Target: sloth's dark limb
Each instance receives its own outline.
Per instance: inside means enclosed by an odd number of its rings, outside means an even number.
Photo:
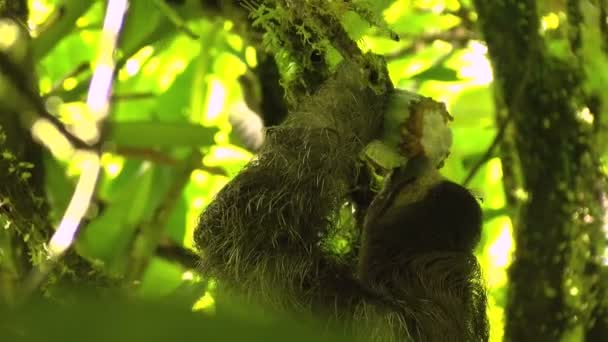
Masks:
[[[482,220],[480,206],[468,190],[452,182],[433,177],[430,170],[416,179],[417,172],[396,173],[397,178],[389,182],[389,187],[372,203],[364,229],[357,273],[361,282],[375,293],[393,299],[393,303],[401,303],[402,313],[409,335],[417,341],[484,341],[488,339],[488,326],[486,316],[486,297],[478,263],[472,252],[480,237]]]
[[[401,341],[406,336],[415,341],[487,341],[489,337],[486,313],[486,296],[480,273],[480,268],[474,255],[468,253],[439,251],[420,254],[410,254],[406,252],[386,258],[373,278],[360,283],[376,297],[364,301],[361,307],[364,312],[374,312],[376,316],[376,326],[386,329],[375,334],[379,340]]]

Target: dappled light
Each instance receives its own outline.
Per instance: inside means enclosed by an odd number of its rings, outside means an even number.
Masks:
[[[457,0],[248,0],[232,1],[166,0],[0,0],[0,315],[0,331],[11,328],[8,341],[46,336],[39,330],[61,321],[65,338],[83,336],[75,313],[113,323],[119,316],[139,327],[147,318],[160,325],[181,319],[164,341],[207,329],[206,340],[249,337],[232,329],[233,324],[260,340],[288,340],[298,332],[309,340],[365,340],[608,341],[608,120],[608,5],[607,1]],[[108,297],[109,312],[124,310],[140,316],[106,315],[98,310]],[[57,305],[59,313],[46,323],[38,319]],[[125,320],[123,340],[138,340]],[[93,342],[119,335],[91,333]],[[174,318],[157,315],[165,308]]]

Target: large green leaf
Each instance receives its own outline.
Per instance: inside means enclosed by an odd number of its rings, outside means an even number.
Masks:
[[[77,246],[79,253],[91,260],[104,262],[110,270],[119,271],[126,261],[125,255],[128,249],[134,233],[145,214],[147,206],[147,201],[153,186],[153,168],[142,165],[137,176],[133,178],[111,204],[97,217],[86,226],[78,239]]]

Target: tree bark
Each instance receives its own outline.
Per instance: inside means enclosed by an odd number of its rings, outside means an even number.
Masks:
[[[513,134],[522,180],[522,186],[528,197],[522,201],[515,233],[516,250],[510,272],[510,284],[505,333],[506,340],[519,341],[547,340],[554,341],[570,336],[582,327],[584,331],[593,327],[597,318],[599,278],[602,267],[600,257],[605,245],[601,229],[603,210],[599,202],[601,180],[597,168],[591,126],[577,119],[577,112],[583,108],[582,75],[578,67],[549,54],[541,37],[536,2],[532,0],[513,0],[495,1],[475,0],[481,31],[485,38],[493,65],[497,92],[502,99],[513,122]]]

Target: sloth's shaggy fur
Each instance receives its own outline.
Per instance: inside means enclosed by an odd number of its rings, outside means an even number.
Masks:
[[[379,133],[388,96],[392,90],[385,68],[378,72],[373,65],[382,65],[376,57],[368,56],[368,68],[356,63],[344,63],[317,93],[307,99],[283,124],[267,131],[267,139],[258,156],[222,190],[201,216],[194,238],[202,254],[201,268],[205,274],[215,277],[224,285],[254,301],[290,312],[315,314],[349,330],[365,340],[400,341],[411,339],[423,341],[474,341],[487,339],[487,324],[485,320],[485,298],[477,262],[471,251],[459,252],[435,250],[421,254],[404,252],[396,256],[367,253],[375,258],[376,274],[384,274],[386,278],[364,283],[357,275],[355,258],[338,258],[328,250],[326,241],[341,227],[336,225],[340,211],[355,186],[358,173],[358,157],[362,148]],[[353,241],[353,251],[365,250],[367,246],[359,246],[359,241]],[[406,238],[399,242],[407,246]]]

